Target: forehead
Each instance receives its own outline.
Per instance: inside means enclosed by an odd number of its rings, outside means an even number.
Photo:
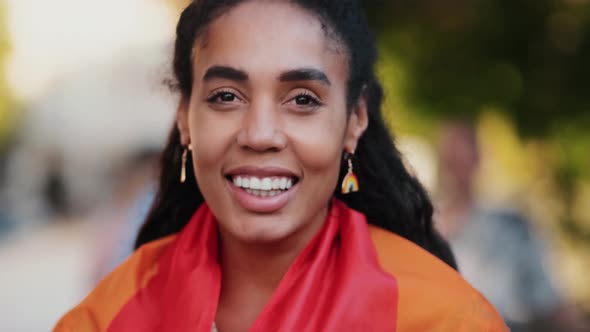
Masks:
[[[326,29],[315,15],[297,5],[284,1],[246,1],[223,14],[212,22],[205,33],[195,44],[195,67],[205,67],[216,64],[229,65],[248,71],[261,72],[281,71],[301,67],[314,67],[337,76],[342,74],[347,75],[347,58],[339,43]]]

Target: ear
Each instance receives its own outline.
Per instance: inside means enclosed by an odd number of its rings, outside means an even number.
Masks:
[[[177,109],[176,116],[176,121],[178,129],[180,133],[180,138],[182,146],[188,146],[190,143],[190,133],[188,123],[188,109],[189,103],[188,98],[182,96]]]
[[[368,118],[367,99],[366,86],[362,93],[357,102],[353,108],[351,113],[349,117],[346,135],[344,142],[344,147],[345,151],[351,153],[355,151],[357,147],[359,139],[363,135],[366,130],[368,126]]]

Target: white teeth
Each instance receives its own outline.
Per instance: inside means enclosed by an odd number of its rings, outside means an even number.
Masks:
[[[272,189],[272,182],[271,178],[263,178],[261,182],[261,188],[259,189],[265,190],[267,191]]]
[[[261,189],[261,182],[258,178],[252,177],[251,176],[249,183],[249,187],[250,189],[254,189],[258,190]]]
[[[260,196],[273,196],[291,188],[293,184],[293,179],[286,177],[268,177],[262,178],[242,176],[234,176],[232,179],[233,184],[238,187],[244,188],[249,193],[253,195]]]
[[[275,190],[281,189],[280,188],[280,184],[281,180],[279,178],[275,178],[272,182],[272,189]]]

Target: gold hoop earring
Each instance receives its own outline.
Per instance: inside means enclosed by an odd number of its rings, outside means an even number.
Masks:
[[[354,192],[358,192],[360,188],[359,187],[358,179],[353,170],[352,158],[355,152],[351,152],[353,153],[348,154],[347,158],[348,166],[348,171],[342,182],[341,188],[342,194],[349,194]]]
[[[187,147],[184,147],[184,148],[181,159],[181,168],[180,181],[181,183],[185,183],[186,181],[186,166],[188,151],[193,149],[190,143]]]

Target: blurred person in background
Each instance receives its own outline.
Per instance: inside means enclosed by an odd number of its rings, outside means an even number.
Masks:
[[[0,241],[4,235],[7,234],[15,227],[14,222],[8,212],[7,199],[3,196],[7,195],[0,189]],[[0,187],[4,187],[6,179],[5,180],[4,163],[2,152],[0,152]]]
[[[507,331],[502,320],[492,306],[457,274],[451,251],[432,226],[432,205],[422,185],[407,172],[381,116],[382,90],[374,71],[378,51],[358,0],[309,1],[237,1],[195,0],[183,11],[178,24],[174,58],[174,71],[180,98],[176,121],[162,156],[160,181],[155,200],[137,239],[135,253],[106,277],[88,297],[60,320],[54,331],[308,331]]]
[[[459,271],[473,286],[484,294],[500,312],[513,332],[536,331],[585,331],[575,310],[567,306],[554,285],[546,263],[547,244],[541,240],[526,217],[514,208],[493,206],[477,200],[474,185],[476,173],[479,165],[480,155],[475,128],[468,121],[450,121],[441,128],[439,143],[439,162],[440,169],[435,218],[437,227],[449,242],[457,260]]]
[[[139,151],[123,162],[115,173],[115,186],[112,197],[106,204],[90,217],[96,229],[95,258],[95,265],[92,272],[92,285],[96,285],[100,280],[133,253],[136,236],[148,213],[153,201],[155,193],[155,174],[159,154],[155,149],[147,148]]]
[[[6,234],[14,227],[14,223],[8,212],[7,199],[5,198],[6,194],[4,190],[0,189],[0,241],[5,234]],[[6,181],[6,171],[5,171],[8,152],[9,149],[6,147],[7,143],[0,141],[0,188],[4,188]]]

